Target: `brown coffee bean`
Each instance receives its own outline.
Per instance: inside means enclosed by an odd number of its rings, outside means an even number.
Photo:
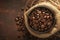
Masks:
[[[44,11],[43,14],[45,13]]]
[[[34,19],[35,19],[35,17],[31,17]]]
[[[41,28],[45,28],[45,25],[41,25]]]
[[[15,23],[17,24],[18,25],[19,25],[19,21]]]
[[[45,18],[47,18],[46,14],[44,17]]]
[[[16,18],[16,22],[17,21],[20,19]]]
[[[49,16],[47,16],[47,19],[51,17]]]
[[[36,10],[38,14],[39,13],[40,15],[41,11],[37,10]]]
[[[33,29],[39,32],[43,32],[43,33],[51,29],[53,26],[52,25],[55,23],[53,22],[54,21],[53,18],[54,16],[50,15],[53,14],[50,10],[47,9],[47,8],[42,7],[40,8],[40,7],[36,8],[34,10],[32,10],[32,12],[29,14],[29,16],[28,16],[28,23],[29,23],[29,25]],[[53,20],[53,21],[52,20]],[[53,23],[53,24],[52,23]],[[49,27],[50,27],[50,28]],[[49,28],[49,29],[48,29]]]
[[[36,15],[39,16],[39,14]]]

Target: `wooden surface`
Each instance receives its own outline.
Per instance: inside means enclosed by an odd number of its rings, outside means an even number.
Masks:
[[[26,0],[0,0],[0,40],[17,40],[17,37],[19,34],[17,30],[17,27],[14,19],[15,19],[18,13],[21,13],[20,8],[24,8]]]

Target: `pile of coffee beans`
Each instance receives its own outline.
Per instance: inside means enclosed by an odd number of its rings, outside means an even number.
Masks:
[[[39,32],[43,33],[48,32],[54,27],[55,21],[55,17],[54,12],[53,12],[47,8],[43,7],[38,7],[34,9],[33,9],[28,16],[28,23],[31,28],[36,31]]]

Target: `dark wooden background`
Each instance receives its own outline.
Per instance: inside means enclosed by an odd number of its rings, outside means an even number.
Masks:
[[[17,37],[19,34],[17,30],[17,27],[14,19],[15,19],[18,13],[21,13],[20,9],[23,8],[24,8],[26,1],[27,0],[0,0],[0,40],[17,40],[18,38]]]

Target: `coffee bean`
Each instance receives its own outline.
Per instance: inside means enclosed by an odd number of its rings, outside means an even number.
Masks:
[[[14,20],[18,21],[20,19],[17,18]]]
[[[45,13],[44,11],[43,13]]]
[[[48,30],[50,30],[53,26],[54,22],[53,22],[54,21],[53,18],[54,16],[51,16],[54,15],[50,10],[44,7],[38,7],[32,10],[31,13],[28,15],[28,23],[29,25],[32,29],[39,32],[42,32],[44,33],[44,32],[48,32]],[[53,21],[52,20],[53,20]],[[48,29],[49,28],[49,29]]]
[[[19,21],[15,23],[17,24],[18,25],[19,25]]]
[[[49,17],[51,16],[47,16],[47,20]]]
[[[46,14],[44,17],[45,18],[47,18]]]
[[[41,25],[41,28],[45,28],[45,25]]]
[[[40,13],[42,12],[38,10],[37,9],[37,13],[41,14]]]
[[[34,19],[35,19],[35,17],[31,17]]]

